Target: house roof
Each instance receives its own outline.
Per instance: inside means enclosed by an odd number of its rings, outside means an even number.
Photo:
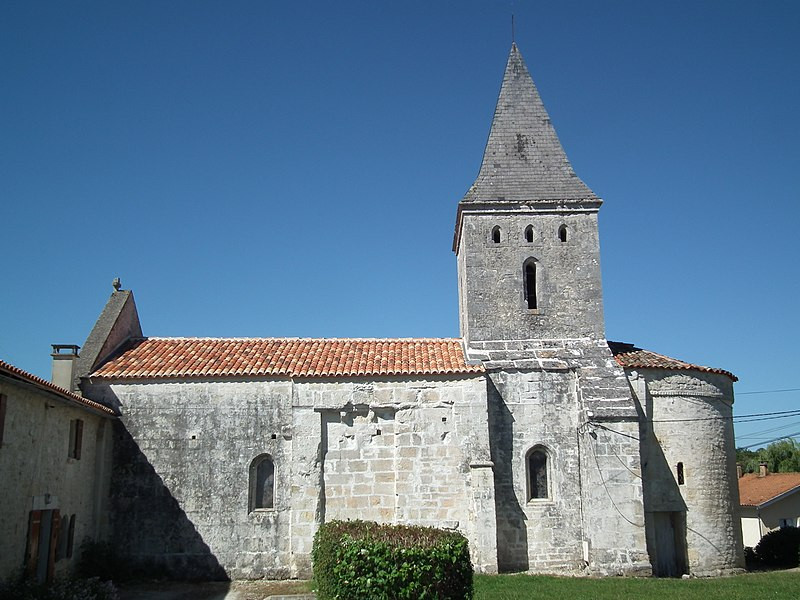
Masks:
[[[461,203],[527,203],[536,202],[600,200],[576,175],[563,149],[536,87],[516,44],[512,44],[491,127],[478,176]]]
[[[50,382],[16,367],[4,361],[0,360],[0,374],[16,380],[30,384],[38,388],[54,394],[69,402],[77,403],[89,408],[111,415],[116,415],[115,411],[110,408],[71,392]]]
[[[690,370],[726,375],[735,382],[739,379],[730,372],[722,369],[692,364],[639,348],[632,344],[608,341],[609,346],[617,362],[624,368]]]
[[[789,492],[800,491],[800,473],[769,473],[761,478],[758,473],[746,474],[739,478],[739,486],[740,504],[744,506],[761,506]]]
[[[323,377],[474,374],[486,371],[481,364],[467,364],[461,342],[457,339],[312,339],[290,338],[143,338],[134,341],[122,354],[98,368],[90,377],[110,379],[143,379],[275,376],[311,378]]]

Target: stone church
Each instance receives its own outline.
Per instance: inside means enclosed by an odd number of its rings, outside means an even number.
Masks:
[[[726,371],[691,364],[605,338],[598,230],[600,199],[573,171],[517,46],[512,44],[479,175],[457,206],[453,246],[457,259],[461,338],[449,339],[160,338],[143,336],[131,291],[115,290],[75,362],[75,381],[85,397],[117,410],[109,510],[111,538],[136,562],[189,576],[245,578],[308,577],[313,536],[319,524],[332,519],[361,519],[458,529],[469,539],[475,570],[592,574],[706,575],[733,571],[743,565],[732,421],[734,375]]]

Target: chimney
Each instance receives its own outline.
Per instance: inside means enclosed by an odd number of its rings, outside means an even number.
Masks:
[[[738,463],[736,465],[737,478],[742,478],[743,476],[743,469],[742,464]]]
[[[766,477],[768,473],[767,464],[766,462],[762,462],[760,463],[759,464],[759,477]]]
[[[51,379],[52,383],[69,391],[74,391],[74,383],[73,385],[75,366],[79,357],[78,351],[80,346],[76,345],[52,344],[53,351],[51,355],[53,359],[52,368],[52,375]]]

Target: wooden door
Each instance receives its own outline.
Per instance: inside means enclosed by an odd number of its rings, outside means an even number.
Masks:
[[[29,518],[28,538],[25,562],[25,572],[27,576],[41,583],[51,580],[54,576],[56,548],[60,526],[59,509],[51,510],[37,510],[31,511]]]

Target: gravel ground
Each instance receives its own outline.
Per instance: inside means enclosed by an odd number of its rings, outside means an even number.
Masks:
[[[262,580],[258,581],[214,582],[191,583],[181,582],[154,582],[120,585],[120,600],[262,600],[269,598],[276,600],[298,594],[297,600],[312,600],[314,596],[308,593],[309,585],[307,581],[272,581]]]

